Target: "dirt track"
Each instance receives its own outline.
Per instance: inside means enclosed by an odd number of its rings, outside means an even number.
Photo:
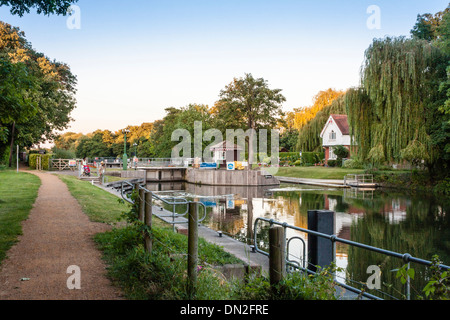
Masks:
[[[40,178],[42,183],[35,205],[31,212],[28,220],[23,223],[23,236],[19,237],[19,241],[8,253],[8,257],[0,267],[0,300],[113,300],[122,299],[120,291],[112,286],[106,275],[105,265],[101,258],[101,254],[92,239],[95,234],[109,230],[110,226],[91,222],[83,212],[76,199],[72,197],[66,185],[57,177],[51,174],[32,172]],[[67,284],[68,280],[73,274],[66,273],[70,266],[78,266],[80,270],[81,289],[69,290]]]

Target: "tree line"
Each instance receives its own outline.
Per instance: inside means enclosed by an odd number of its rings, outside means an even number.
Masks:
[[[283,126],[284,116],[282,109],[282,103],[286,100],[279,89],[270,89],[268,82],[262,78],[255,78],[250,73],[241,78],[236,78],[219,93],[219,99],[212,107],[202,104],[190,104],[181,108],[171,107],[165,109],[166,113],[165,117],[152,123],[145,123],[140,126],[131,126],[114,132],[107,130],[103,131],[99,130],[87,135],[69,132],[61,135],[55,139],[55,152],[61,150],[69,150],[77,157],[122,157],[124,147],[124,135],[122,131],[126,129],[130,132],[127,136],[127,145],[128,155],[136,155],[140,158],[171,158],[172,150],[180,141],[172,141],[172,135],[175,130],[186,129],[194,138],[195,130],[194,125],[196,121],[202,123],[202,136],[208,129],[218,129],[225,137],[227,129],[240,130],[246,131],[253,128],[256,132],[261,129],[270,129]],[[246,144],[252,144],[251,138],[257,139],[249,134]],[[203,141],[203,151],[212,141]],[[192,139],[192,150],[194,150],[194,139]]]

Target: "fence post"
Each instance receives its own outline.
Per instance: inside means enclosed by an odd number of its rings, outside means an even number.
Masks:
[[[317,270],[316,266],[325,267],[329,267],[335,259],[335,243],[328,239],[309,234],[308,241],[308,252],[310,265],[308,267],[309,270],[316,272]],[[321,210],[312,210],[308,212],[308,229],[313,231],[332,236],[335,232],[335,214],[333,211]]]
[[[286,257],[285,252],[286,246],[285,229],[281,227],[271,227],[269,230],[269,267],[270,283],[272,287],[278,284],[284,277],[286,270]]]
[[[198,203],[192,203],[192,201],[189,205],[188,232],[188,294],[191,299],[194,295],[197,282],[198,251]]]
[[[145,222],[145,212],[146,208],[145,195],[146,194],[145,190],[139,188],[139,221],[144,222]]]
[[[150,231],[152,227],[152,207],[153,209],[152,202],[152,193],[150,192],[146,192],[145,195],[145,224],[148,228]],[[152,253],[152,240],[150,235],[148,231],[145,234],[145,248],[148,253]]]

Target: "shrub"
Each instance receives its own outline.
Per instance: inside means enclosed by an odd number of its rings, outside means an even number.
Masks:
[[[338,161],[336,160],[329,160],[328,162],[328,166],[331,167],[336,167],[338,165]]]
[[[303,152],[302,155],[302,164],[305,165],[313,165],[322,162],[323,158],[324,160],[325,155],[324,153],[314,152]]]
[[[36,168],[37,161],[37,157],[42,157],[42,170],[49,170],[49,163],[52,156],[51,154],[40,155],[38,154],[31,154],[29,157],[29,165],[30,169],[35,170]]]
[[[360,161],[356,159],[347,159],[343,164],[343,168],[350,169],[364,169],[364,164]]]

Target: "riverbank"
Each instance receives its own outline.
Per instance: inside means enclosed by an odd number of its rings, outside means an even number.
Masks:
[[[401,190],[413,193],[419,193],[423,192],[435,195],[450,196],[450,178],[437,181],[432,181],[427,171],[421,170],[384,170],[370,169],[372,170],[320,167],[281,167],[275,177],[300,179],[307,182],[310,181],[311,185],[328,184],[340,184],[344,179],[346,175],[353,174],[372,174],[374,177],[374,181],[379,187],[387,189],[394,189]]]

